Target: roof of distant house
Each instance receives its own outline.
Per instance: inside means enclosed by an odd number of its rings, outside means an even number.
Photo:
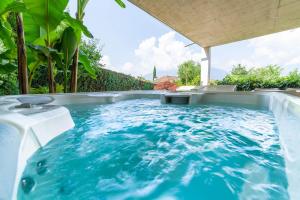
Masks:
[[[165,82],[174,82],[178,80],[178,77],[174,76],[164,76],[157,78],[154,82],[155,84]]]

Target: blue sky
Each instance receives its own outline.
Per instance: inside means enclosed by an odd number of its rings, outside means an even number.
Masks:
[[[95,38],[99,39],[99,45],[103,47],[102,52],[104,56],[102,62],[110,69],[135,76],[143,76],[150,79],[154,64],[157,67],[158,75],[176,75],[178,65],[185,60],[192,59],[199,62],[203,54],[202,53],[202,48],[196,45],[186,48],[183,46],[192,42],[190,41],[130,3],[126,1],[126,9],[122,9],[116,4],[114,0],[91,0],[87,6],[84,21],[85,24],[93,34]],[[295,29],[290,31],[274,34],[250,40],[243,41],[212,48],[212,79],[219,79],[223,77],[226,72],[230,71],[233,65],[241,63],[251,67],[263,66],[269,64],[277,64],[285,67],[284,74],[300,65],[300,29]],[[76,0],[71,0],[69,7],[71,13],[74,13],[76,6]]]

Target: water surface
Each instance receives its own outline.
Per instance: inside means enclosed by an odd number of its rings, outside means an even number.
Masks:
[[[280,200],[288,199],[287,182],[282,154],[279,143],[278,132],[273,115],[270,111],[245,108],[213,105],[188,106],[170,105],[161,105],[158,100],[131,100],[114,104],[102,105],[76,105],[68,106],[76,124],[75,128],[56,138],[33,156],[29,161],[25,171],[23,177],[34,181],[34,185],[30,191],[19,188],[19,199],[43,199],[47,200],[60,199],[104,199],[195,199],[200,200],[269,199]]]

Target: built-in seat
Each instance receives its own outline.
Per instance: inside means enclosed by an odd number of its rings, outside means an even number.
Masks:
[[[12,196],[14,188],[15,180],[17,169],[19,149],[20,144],[21,140],[21,134],[20,134],[18,129],[10,125],[0,123],[0,156],[1,160],[0,169],[0,199],[12,199]]]

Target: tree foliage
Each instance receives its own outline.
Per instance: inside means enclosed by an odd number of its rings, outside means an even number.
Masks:
[[[82,41],[80,45],[80,50],[81,50],[83,54],[85,54],[90,61],[91,66],[95,67],[99,67],[99,65],[101,66],[100,62],[102,58],[103,55],[101,54],[102,48],[103,47],[99,46],[99,40],[95,39],[82,40]]]
[[[156,66],[154,66],[153,71],[153,82],[157,77],[156,70]]]
[[[183,63],[178,66],[178,70],[177,72],[180,82],[179,84],[186,85],[200,85],[200,81],[201,65],[191,60],[190,60]]]
[[[43,71],[41,68],[48,68],[48,75],[49,91],[54,93],[56,84],[61,88],[61,83],[54,83],[55,77],[63,72],[64,76],[64,91],[67,92],[67,84],[69,81],[69,75],[73,68],[70,69],[71,62],[79,63],[89,76],[96,79],[96,74],[94,68],[95,63],[90,62],[90,55],[86,55],[84,50],[79,52],[77,46],[81,41],[81,36],[82,32],[87,38],[93,38],[87,27],[83,25],[84,10],[89,0],[77,0],[78,8],[76,18],[72,17],[65,9],[70,0],[61,0],[57,1],[49,0],[1,0],[0,7],[0,70],[1,80],[5,77],[11,76],[15,77],[17,72],[15,67],[17,62],[16,39],[21,37],[16,34],[16,21],[13,17],[15,13],[22,13],[23,18],[22,29],[24,28],[26,48],[27,55],[22,56],[27,60],[29,73],[29,83],[33,82],[36,73]],[[116,0],[117,4],[124,8],[126,7],[122,0]],[[78,52],[76,59],[72,60],[75,52]],[[95,59],[100,59],[99,54],[95,53]],[[41,78],[47,81],[46,77]],[[24,65],[26,70],[26,65]]]
[[[227,75],[222,81],[218,81],[217,84],[233,85],[237,85],[237,89],[241,91],[250,91],[256,88],[280,88],[280,89],[300,87],[300,74],[297,69],[282,77],[282,67],[275,65],[270,65],[263,67],[250,68],[248,71],[247,67],[242,65],[238,65],[234,66],[230,74]]]
[[[98,41],[94,39],[83,40],[80,46],[81,55],[85,55],[85,59],[80,58],[78,75],[78,92],[93,92],[119,90],[117,91],[129,90],[136,89],[134,90],[143,89],[153,89],[153,83],[139,77],[137,78],[105,69],[100,63],[102,57],[101,48],[98,44]],[[31,93],[46,93],[47,91],[46,87],[47,81],[43,78],[47,72],[46,68],[42,67],[37,69],[36,75],[33,80],[32,83],[33,88],[31,88]],[[64,73],[62,70],[58,70],[55,80],[57,84],[57,92],[62,92],[63,85],[64,81]],[[80,64],[83,62],[90,62],[88,64],[91,68],[87,70],[83,64]]]

